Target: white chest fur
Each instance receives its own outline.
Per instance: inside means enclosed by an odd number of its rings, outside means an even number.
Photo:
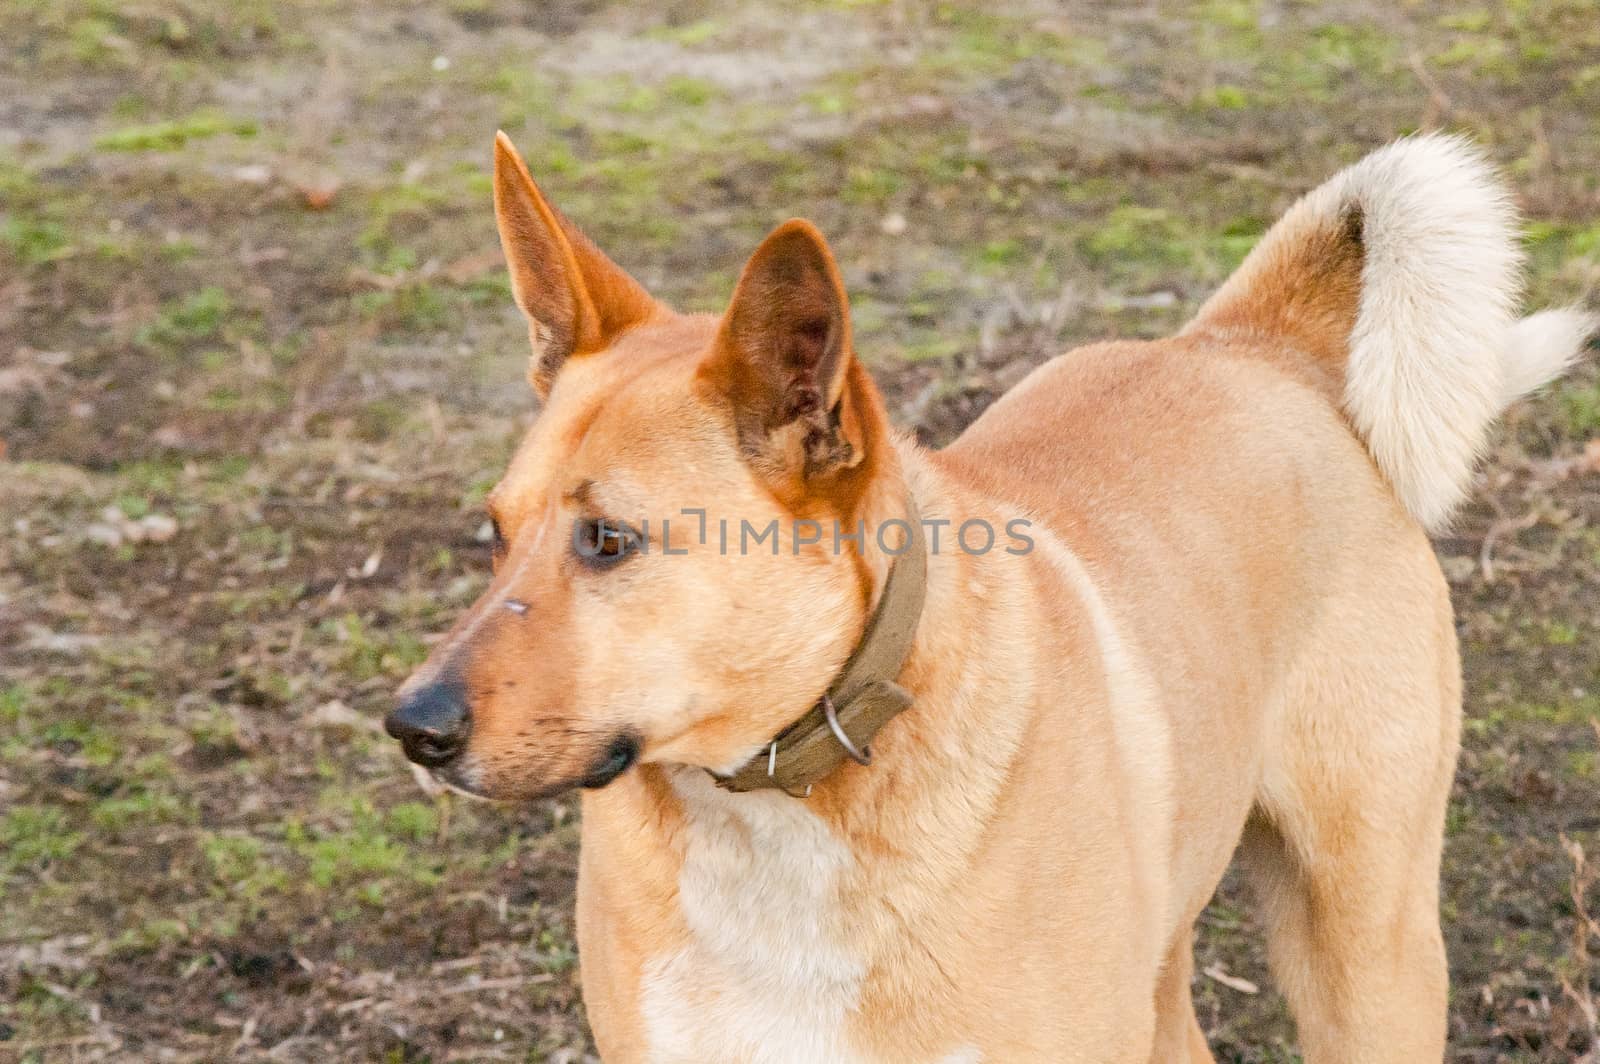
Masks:
[[[731,794],[718,790],[704,773],[687,770],[673,779],[686,813],[683,869],[679,882],[680,902],[691,933],[688,946],[651,959],[645,969],[641,1004],[652,1062],[748,1061],[757,1064],[827,1061],[847,1064],[855,1060],[845,1035],[848,1016],[857,1002],[866,965],[851,949],[838,891],[855,864],[849,849],[803,803],[777,792]]]

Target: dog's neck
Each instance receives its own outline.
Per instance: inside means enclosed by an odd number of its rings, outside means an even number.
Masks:
[[[731,774],[712,773],[722,789],[741,793],[762,789],[779,789],[799,798],[809,797],[815,783],[834,774],[847,758],[865,766],[871,764],[871,741],[884,725],[909,706],[913,699],[897,682],[908,662],[919,625],[926,588],[927,547],[925,532],[913,493],[902,490],[903,509],[899,515],[882,521],[859,520],[859,528],[886,529],[892,520],[905,534],[879,588],[869,580],[864,583],[877,597],[852,652],[813,707],[778,733],[763,750]]]
[[[892,720],[875,739],[872,766],[847,763],[817,783],[809,798],[796,798],[777,790],[742,794],[719,790],[701,769],[647,764],[584,803],[606,808],[596,825],[613,825],[637,838],[640,827],[665,860],[708,891],[757,892],[774,889],[763,868],[795,860],[795,876],[806,880],[808,862],[824,852],[840,857],[841,895],[893,900],[897,883],[917,884],[919,891],[959,886],[1026,729],[1040,673],[1032,644],[1012,636],[1035,602],[1026,559],[996,549],[978,556],[955,548],[953,531],[968,517],[980,517],[1002,526],[1012,516],[984,507],[944,476],[936,459],[908,442],[899,447],[905,480],[882,494],[884,516],[898,516],[909,487],[926,521],[948,520],[936,551],[929,540],[926,598],[914,645],[899,681],[914,697],[913,706]],[[696,861],[717,866],[716,882],[697,876]],[[623,813],[617,788],[629,789],[631,812]],[[732,846],[741,853],[709,851],[712,840]],[[730,905],[748,905],[749,897],[724,899]],[[766,903],[780,908],[786,903],[774,897]]]
[[[613,915],[608,926],[665,928],[641,963],[640,1004],[647,1040],[669,1056],[674,1049],[705,1058],[766,1060],[761,1046],[790,1046],[793,1059],[850,1059],[841,1037],[852,1013],[886,994],[900,1001],[941,983],[936,962],[970,932],[971,885],[983,878],[983,841],[1005,810],[1006,783],[1022,760],[1035,706],[1057,664],[1042,667],[1036,643],[1014,637],[1040,605],[1026,559],[997,550],[979,556],[951,548],[949,536],[968,517],[1008,520],[945,481],[937,458],[904,446],[905,474],[925,520],[951,520],[937,552],[929,542],[926,600],[914,647],[899,680],[916,700],[876,735],[872,766],[848,763],[818,782],[808,799],[773,790],[728,793],[699,768],[647,764],[585,800],[582,865],[586,893]]]

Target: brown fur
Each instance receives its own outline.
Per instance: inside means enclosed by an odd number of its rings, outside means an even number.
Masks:
[[[1222,291],[1192,329],[1172,340],[1090,346],[1049,363],[992,406],[951,448],[931,454],[893,435],[876,389],[852,352],[836,266],[810,226],[789,224],[757,252],[725,317],[678,316],[562,250],[585,248],[543,203],[508,146],[502,144],[496,199],[520,303],[547,336],[585,338],[535,376],[549,379],[548,404],[489,501],[508,543],[491,587],[413,682],[455,671],[467,680],[474,728],[463,766],[446,777],[494,798],[526,798],[571,786],[618,731],[641,737],[641,766],[584,798],[578,922],[587,1012],[606,1060],[756,1059],[757,1050],[730,1050],[739,1024],[762,1022],[740,996],[770,975],[708,948],[689,895],[707,874],[751,886],[724,899],[730,921],[754,904],[778,965],[834,956],[855,1007],[828,1013],[819,982],[815,1018],[839,1053],[860,1060],[1209,1061],[1189,997],[1193,925],[1240,842],[1269,914],[1274,969],[1294,1008],[1308,1062],[1439,1060],[1446,988],[1436,897],[1442,822],[1456,752],[1460,693],[1448,593],[1425,535],[1403,510],[1335,405],[1362,262],[1358,226],[1315,235],[1323,250],[1257,264]],[[930,563],[927,605],[903,682],[917,701],[877,737],[873,767],[844,766],[803,802],[780,794],[722,795],[703,772],[736,767],[812,703],[848,655],[881,583],[887,560],[874,548],[721,554],[684,536],[685,556],[638,556],[603,574],[578,565],[565,539],[577,516],[674,518],[687,506],[761,525],[771,518],[875,523],[898,515],[908,485],[925,518],[953,521]],[[770,880],[768,824],[793,824],[846,854],[817,909],[825,933],[807,939],[784,890],[821,875],[822,859]],[[1031,520],[1036,549],[1024,556],[949,550],[955,524],[981,517],[999,528],[1018,515]],[[676,957],[703,958],[687,980],[667,978]],[[666,1039],[700,1039],[697,1053],[674,1055]],[[681,1031],[677,1003],[705,1029]]]

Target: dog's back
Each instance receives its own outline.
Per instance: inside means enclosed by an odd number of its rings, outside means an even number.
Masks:
[[[1092,345],[1046,364],[993,406],[938,460],[952,476],[1039,517],[1083,561],[1169,716],[1171,791],[1211,807],[1181,818],[1170,849],[1175,927],[1192,922],[1234,847],[1224,826],[1251,809],[1243,853],[1266,898],[1275,968],[1299,1015],[1308,1060],[1438,1059],[1445,973],[1436,920],[1440,829],[1458,742],[1460,684],[1448,591],[1424,532],[1441,528],[1466,491],[1492,422],[1507,404],[1556,376],[1576,357],[1597,322],[1573,310],[1515,319],[1519,262],[1511,207],[1485,162],[1460,140],[1435,137],[1399,142],[1343,172],[1298,202],[1177,338]],[[1160,1032],[1157,1059],[1181,1059],[1184,1030]],[[1384,988],[1380,996],[1354,985],[1358,972]],[[1181,942],[1169,962],[1186,971]]]

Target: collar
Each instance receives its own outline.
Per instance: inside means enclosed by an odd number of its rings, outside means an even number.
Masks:
[[[810,710],[779,733],[759,754],[727,776],[712,775],[720,787],[737,792],[776,787],[798,797],[809,796],[812,785],[837,769],[847,757],[867,766],[872,759],[869,743],[888,721],[912,704],[912,696],[895,682],[911,652],[925,598],[928,561],[922,525],[914,500],[907,496],[905,523],[910,530],[908,545],[894,558],[874,612],[868,620],[859,641],[836,678]]]

